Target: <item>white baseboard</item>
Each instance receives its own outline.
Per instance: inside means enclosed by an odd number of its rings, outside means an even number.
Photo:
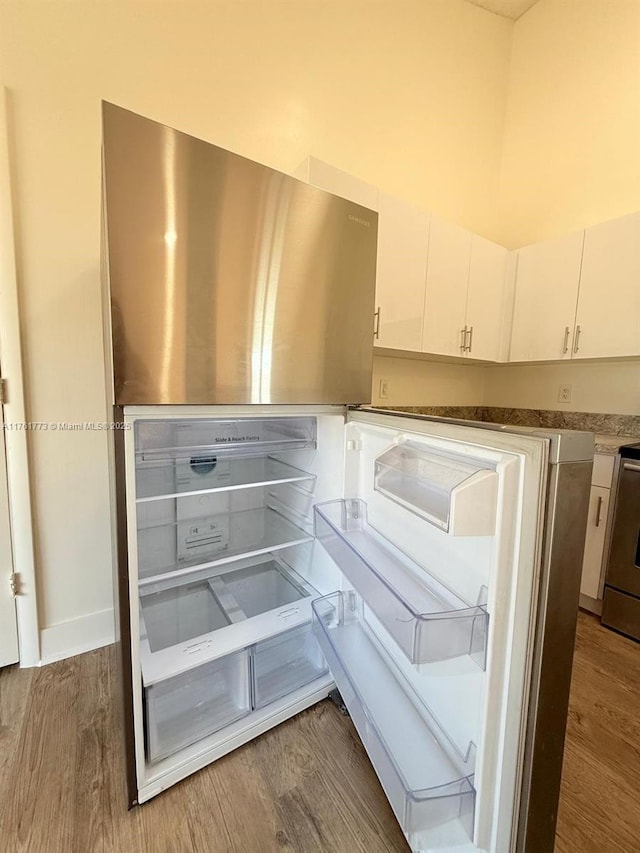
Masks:
[[[43,629],[40,634],[41,665],[47,664],[90,651],[110,644],[115,641],[114,616],[112,608],[93,613]]]
[[[603,603],[601,599],[594,599],[581,593],[579,603],[580,608],[588,611],[599,617],[602,613],[602,609]]]

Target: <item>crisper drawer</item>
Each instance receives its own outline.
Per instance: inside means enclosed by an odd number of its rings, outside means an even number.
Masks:
[[[313,601],[313,629],[329,664],[330,670],[398,820],[413,850],[422,850],[467,845],[473,834],[475,795],[473,780],[475,747],[470,743],[466,755],[459,755],[425,705],[420,708],[410,697],[410,689],[381,654],[361,621],[361,603],[355,594],[337,592]]]
[[[251,710],[249,670],[249,652],[244,650],[207,663],[188,672],[149,686],[145,690],[147,733],[147,757],[151,764],[211,734],[248,714]]]
[[[328,666],[309,623],[288,631],[275,637],[257,644],[252,648],[252,675],[254,708],[259,709],[328,673]]]

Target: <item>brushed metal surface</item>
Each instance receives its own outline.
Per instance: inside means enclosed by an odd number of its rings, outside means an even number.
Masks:
[[[580,461],[551,465],[546,506],[543,562],[540,581],[525,742],[524,764],[516,848],[517,853],[553,853],[572,669],[582,564],[589,503],[592,461]]]
[[[640,596],[640,467],[636,470],[632,464],[623,459],[619,475],[609,556],[605,580],[606,587],[611,587],[635,596]],[[640,632],[640,624],[635,632]]]
[[[607,627],[640,641],[640,599],[634,596],[623,593],[610,587],[605,587],[601,623]]]
[[[103,102],[103,178],[110,294],[115,404],[363,403],[371,400],[377,213],[109,103]]]

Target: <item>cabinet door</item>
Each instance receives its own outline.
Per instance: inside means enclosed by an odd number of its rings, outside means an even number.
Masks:
[[[378,210],[378,191],[376,187],[350,174],[314,157],[308,157],[294,174],[301,179],[317,187],[373,210]]]
[[[474,234],[472,238],[466,312],[466,323],[470,330],[468,355],[473,358],[499,361],[501,356],[501,338],[503,330],[503,306],[505,290],[505,277],[508,252],[501,246]]]
[[[374,342],[375,346],[420,352],[422,339],[426,268],[429,239],[429,214],[402,200],[380,192],[378,200],[379,208],[377,269],[376,286],[377,332]]]
[[[581,332],[574,345],[573,358],[586,358],[640,355],[640,212],[586,229],[576,322]]]
[[[518,253],[510,361],[527,361],[567,359],[571,358],[572,334],[574,328],[584,232],[580,232],[524,247]]]
[[[604,545],[610,494],[610,489],[603,488],[598,486],[591,486],[590,500],[581,583],[581,593],[594,599],[599,598],[600,581],[603,565]]]
[[[459,356],[465,354],[463,346],[467,293],[472,236],[471,232],[432,215],[430,228],[422,343],[422,350],[429,353]]]

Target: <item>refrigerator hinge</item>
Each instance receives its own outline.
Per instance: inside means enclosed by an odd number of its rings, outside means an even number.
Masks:
[[[12,596],[15,597],[20,594],[20,579],[18,573],[13,572],[10,576],[10,588]]]
[[[7,390],[7,382],[5,378],[0,378],[0,405],[8,403]]]

